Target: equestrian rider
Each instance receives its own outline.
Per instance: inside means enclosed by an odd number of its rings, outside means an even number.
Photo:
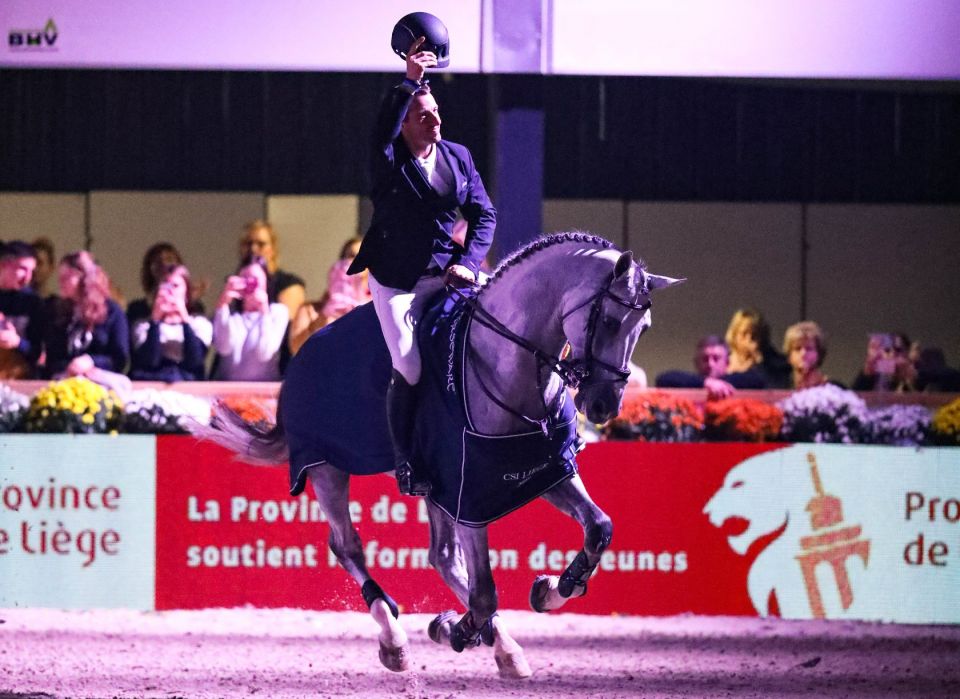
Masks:
[[[375,309],[391,357],[393,369],[387,395],[387,418],[395,453],[396,473],[401,494],[426,495],[430,487],[411,463],[416,389],[421,373],[420,355],[414,331],[427,299],[446,284],[475,284],[480,266],[492,242],[497,215],[466,147],[441,139],[439,108],[424,77],[426,69],[438,65],[434,52],[418,50],[425,40],[422,36],[413,42],[406,56],[406,78],[390,90],[382,101],[376,124],[371,159],[373,219],[348,275],[369,269],[369,285]],[[462,247],[451,238],[458,209],[468,224]]]

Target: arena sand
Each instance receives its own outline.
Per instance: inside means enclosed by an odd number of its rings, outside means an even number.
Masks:
[[[459,654],[433,643],[426,637],[427,615],[406,615],[401,619],[411,638],[413,670],[402,675],[386,671],[377,662],[376,624],[362,613],[247,609],[157,612],[0,609],[0,697],[193,697],[566,697],[960,697],[960,627],[902,626],[847,622],[794,622],[745,618],[673,617],[669,618],[603,617],[566,614],[538,615],[528,612],[503,612],[515,638],[524,646],[534,676],[525,681],[505,681],[498,678],[491,649],[484,647]]]

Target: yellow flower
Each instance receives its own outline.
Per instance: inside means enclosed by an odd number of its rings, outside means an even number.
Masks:
[[[82,416],[81,420],[84,424],[91,425],[93,424],[95,420],[94,415],[87,414]]]

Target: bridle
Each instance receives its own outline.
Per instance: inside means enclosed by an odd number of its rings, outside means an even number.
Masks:
[[[541,349],[525,338],[512,331],[481,306],[475,297],[466,295],[459,288],[452,286],[447,287],[462,299],[471,310],[476,322],[531,353],[537,361],[537,381],[539,393],[543,396],[542,369],[546,368],[558,375],[565,387],[576,389],[582,384],[589,384],[626,382],[630,374],[629,366],[617,367],[596,357],[593,350],[598,325],[604,300],[608,299],[627,308],[645,313],[652,305],[645,284],[633,299],[625,299],[615,294],[611,289],[616,277],[612,271],[604,285],[594,294],[561,316],[561,323],[574,313],[588,304],[592,304],[588,320],[585,341],[585,356],[581,359],[564,359]],[[526,416],[503,403],[484,383],[474,365],[474,373],[482,390],[500,408],[529,423],[538,425],[547,434],[547,416],[540,420]],[[545,404],[545,414],[549,416],[550,408]]]

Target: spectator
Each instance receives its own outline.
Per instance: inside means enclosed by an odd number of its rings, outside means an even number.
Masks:
[[[901,392],[913,390],[917,372],[909,357],[911,344],[907,334],[901,333],[870,333],[863,369],[854,380],[852,388],[857,391],[890,390]]]
[[[824,335],[817,323],[810,321],[804,321],[790,326],[785,333],[783,345],[783,350],[792,369],[792,389],[803,389],[819,386],[830,382],[827,376],[820,370],[826,355],[827,349]]]
[[[129,357],[129,331],[123,311],[111,297],[109,278],[89,252],[81,251],[64,256],[58,268],[59,297],[52,297],[48,302],[50,308],[46,330],[46,373],[51,376],[90,376],[96,368],[116,373],[123,373]]]
[[[289,347],[291,355],[295,354],[307,339],[316,331],[362,304],[368,302],[371,298],[367,281],[367,271],[347,277],[346,271],[359,251],[361,239],[356,237],[346,241],[342,247],[338,261],[331,266],[328,275],[328,286],[322,297],[316,301],[304,303],[296,313],[291,324],[289,336]]]
[[[31,244],[36,254],[36,267],[32,275],[31,287],[41,299],[50,295],[47,289],[47,283],[54,274],[55,270],[55,250],[52,241],[46,237],[38,237]]]
[[[677,370],[661,373],[656,380],[656,386],[664,388],[705,388],[710,399],[726,398],[732,395],[736,389],[725,379],[729,356],[728,349],[723,339],[716,335],[707,335],[698,341],[693,361],[696,373]]]
[[[942,349],[938,347],[930,347],[919,350],[919,355],[915,365],[917,371],[916,386],[917,390],[931,392],[960,392],[960,371],[951,368],[947,365],[945,355]]]
[[[162,279],[172,267],[185,265],[183,259],[177,248],[170,243],[161,242],[153,245],[146,252],[142,260],[140,272],[140,281],[145,297],[136,299],[130,302],[126,312],[128,321],[132,330],[137,321],[151,318],[154,306],[155,296]],[[188,291],[187,308],[191,315],[204,315],[204,306],[199,300],[209,286],[205,280],[199,283],[192,283]]]
[[[32,275],[37,263],[34,248],[21,240],[0,244],[0,379],[24,379],[33,377],[42,348],[44,314],[43,303],[30,286]]]
[[[288,311],[283,303],[269,303],[267,291],[268,270],[266,261],[261,256],[251,255],[243,260],[236,275],[230,276],[218,301],[213,320],[213,343],[219,358],[214,379],[232,381],[275,381],[280,379],[280,354],[289,321]]]
[[[282,303],[288,310],[288,319],[293,318],[305,300],[305,284],[301,278],[278,267],[279,247],[277,234],[272,225],[265,221],[257,219],[246,224],[240,243],[240,258],[245,259],[252,254],[261,257],[266,261],[268,274],[267,291],[269,303]]]
[[[150,317],[137,320],[132,326],[131,335],[133,350],[130,377],[136,380],[157,380],[169,382],[202,380],[204,376],[204,363],[207,351],[212,341],[212,325],[204,316],[190,313],[187,308],[190,285],[190,274],[184,265],[171,265],[160,276],[161,281],[153,296],[153,305]]]
[[[734,314],[728,327],[725,337],[730,353],[727,370],[727,380],[733,385],[739,388],[788,388],[790,381],[790,368],[783,356],[774,349],[770,341],[770,327],[758,311],[751,309],[739,309]]]

